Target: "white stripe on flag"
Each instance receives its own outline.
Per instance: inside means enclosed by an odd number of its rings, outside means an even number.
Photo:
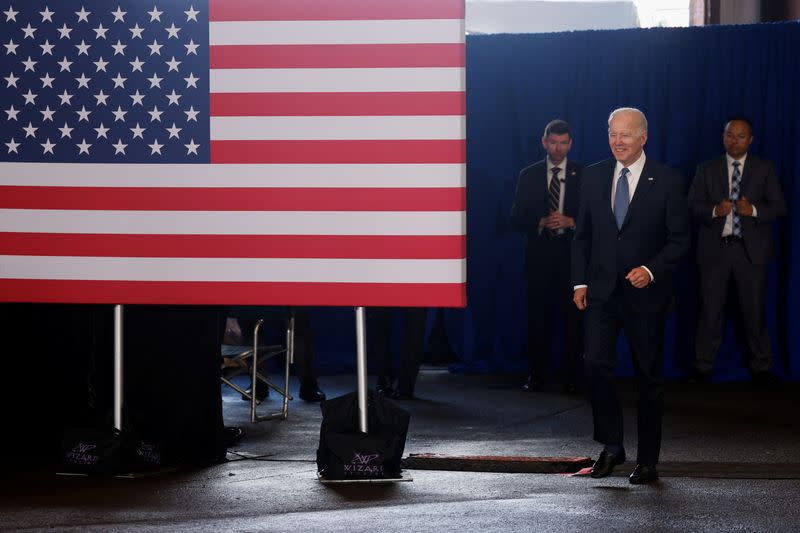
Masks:
[[[464,279],[465,259],[420,260],[406,259],[354,259],[214,258],[167,258],[0,256],[0,278],[13,279],[175,281],[284,282],[394,283],[462,283]]]
[[[329,21],[258,21],[210,22],[209,27],[209,41],[211,45],[262,45],[280,44],[289,45],[312,44],[394,44],[417,43],[463,43],[465,39],[464,19],[434,19],[432,20],[359,20]]]
[[[325,69],[215,69],[210,71],[210,89],[211,93],[270,92],[397,92],[465,91],[464,67],[442,67],[440,68],[347,68]]]
[[[172,211],[28,210],[0,209],[0,232],[69,233],[137,234],[246,235],[465,235],[465,215],[464,211],[444,212],[402,212],[258,211],[254,212],[206,211]]]
[[[426,139],[430,140],[455,139],[465,139],[464,116],[270,116],[266,117],[210,117],[210,135],[212,140],[399,140]]]
[[[296,187],[381,188],[392,187],[415,188],[442,187],[466,187],[466,166],[462,164],[232,164],[225,165],[137,164],[108,165],[71,163],[0,163],[0,186],[149,187],[187,187],[191,188],[212,187]]]

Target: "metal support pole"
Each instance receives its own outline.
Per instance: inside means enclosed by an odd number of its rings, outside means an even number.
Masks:
[[[123,306],[118,304],[114,306],[114,403],[113,407],[114,413],[114,425],[116,429],[122,430],[122,414],[123,392]]]
[[[365,310],[364,306],[355,307],[356,323],[357,363],[357,375],[359,418],[359,428],[362,433],[368,433],[368,428],[367,415],[368,411],[367,400],[367,370],[366,337]]]

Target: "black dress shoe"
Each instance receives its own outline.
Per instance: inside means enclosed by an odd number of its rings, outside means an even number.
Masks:
[[[263,383],[259,383],[256,390],[256,396],[257,404],[264,400],[269,396],[269,387]],[[248,395],[252,395],[252,385],[246,389],[245,393]],[[241,396],[242,400],[249,402],[251,398],[243,394]]]
[[[316,382],[310,383],[302,383],[300,387],[299,396],[302,399],[307,402],[320,402],[326,399],[325,393],[321,390]]]
[[[381,377],[379,377],[375,388],[376,394],[388,397],[393,397],[395,391],[391,384],[391,380]]]
[[[701,372],[696,370],[692,370],[687,378],[687,382],[691,384],[709,383],[711,380],[711,373]]]
[[[776,375],[768,371],[758,372],[753,375],[753,384],[759,387],[765,388],[776,385],[780,382]]]
[[[526,380],[521,389],[528,392],[535,392],[541,390],[541,382],[532,375],[529,375]]]
[[[615,466],[624,463],[625,459],[625,455],[624,450],[617,454],[611,454],[605,451],[603,451],[592,467],[590,474],[591,478],[603,478],[608,476],[612,473]]]
[[[225,426],[223,429],[223,440],[226,447],[232,446],[238,443],[242,436],[243,432],[241,428],[234,426]]]
[[[655,466],[652,466],[637,464],[629,478],[629,482],[632,484],[645,484],[652,483],[658,480],[659,476]]]

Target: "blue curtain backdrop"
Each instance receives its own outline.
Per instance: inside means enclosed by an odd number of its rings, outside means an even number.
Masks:
[[[800,301],[798,245],[800,241],[800,219],[797,182],[800,177],[800,110],[797,103],[800,92],[800,24],[792,23],[669,29],[640,29],[539,34],[471,36],[467,37],[468,309],[446,311],[447,332],[454,349],[461,357],[460,371],[527,371],[524,355],[525,307],[521,236],[512,230],[509,219],[518,170],[544,157],[539,140],[546,122],[559,116],[573,126],[574,144],[569,158],[588,164],[611,156],[607,142],[607,116],[614,107],[634,106],[644,110],[650,122],[646,154],[683,172],[687,187],[699,162],[722,154],[722,126],[729,115],[744,114],[753,120],[755,139],[750,151],[775,162],[783,186],[790,214],[775,226],[778,254],[770,269],[767,305],[768,323],[776,356],[776,373],[797,380],[800,376],[800,314],[794,303]],[[696,303],[694,257],[689,257],[679,271],[677,305],[668,322],[665,371],[670,378],[686,372],[692,354]],[[314,317],[321,350],[351,353],[353,314],[321,309]],[[717,362],[717,377],[728,380],[749,378],[730,326]],[[627,344],[620,343],[621,374],[632,374]],[[333,360],[320,353],[320,363],[330,371]]]

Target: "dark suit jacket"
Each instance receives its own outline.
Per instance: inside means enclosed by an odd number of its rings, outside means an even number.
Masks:
[[[766,264],[772,259],[774,252],[771,224],[777,217],[785,215],[787,210],[780,184],[775,174],[773,164],[754,155],[748,154],[742,175],[741,192],[756,208],[758,217],[740,217],[745,248],[752,264]],[[689,204],[698,228],[697,251],[697,262],[702,265],[719,260],[722,244],[721,237],[726,217],[713,217],[713,207],[723,199],[730,197],[726,156],[722,156],[699,164],[689,192]]]
[[[540,219],[549,214],[549,202],[548,181],[546,160],[545,159],[523,169],[519,175],[511,217],[513,227],[525,235],[525,258],[526,272],[529,276],[532,270],[541,259],[539,247],[541,238],[538,226]],[[566,176],[561,176],[565,181],[564,191],[563,214],[577,220],[579,205],[580,183],[584,166],[567,159]],[[566,238],[572,238],[572,230],[566,230]]]
[[[572,246],[572,278],[575,285],[588,285],[588,305],[601,305],[611,297],[617,283],[622,283],[625,296],[636,311],[659,311],[668,308],[672,300],[672,273],[690,247],[689,213],[684,198],[683,178],[676,172],[648,157],[622,227],[618,230],[611,206],[611,192],[616,162],[613,158],[588,167],[585,171],[577,226]],[[654,282],[642,289],[636,289],[623,279],[630,269],[645,265],[654,275]]]

